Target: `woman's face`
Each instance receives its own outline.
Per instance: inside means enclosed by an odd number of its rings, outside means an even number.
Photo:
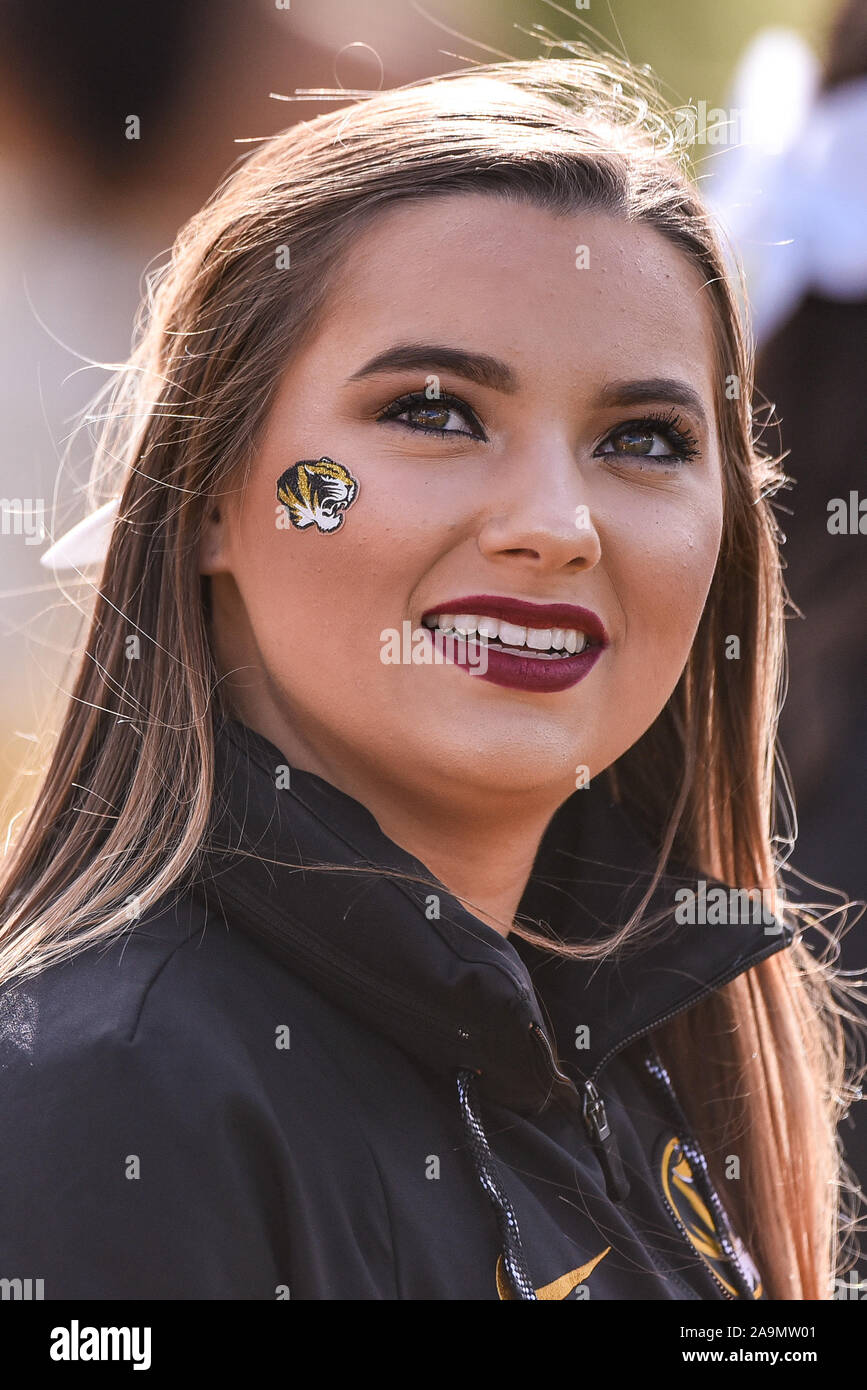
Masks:
[[[714,406],[714,360],[709,307],[699,271],[655,230],[593,213],[559,214],[485,195],[450,195],[391,207],[352,243],[314,335],[284,374],[246,489],[223,496],[202,548],[202,571],[213,574],[218,659],[229,676],[240,716],[271,738],[290,760],[349,790],[371,785],[457,806],[479,796],[528,796],[558,805],[584,777],[598,775],[644,733],[667,702],[686,662],[715,567],[722,529],[722,479]],[[348,470],[359,489],[336,529],[294,525],[276,494],[278,480],[291,465],[324,457]],[[476,635],[452,643],[453,660],[430,660],[435,645],[426,627],[439,615],[487,618]]]

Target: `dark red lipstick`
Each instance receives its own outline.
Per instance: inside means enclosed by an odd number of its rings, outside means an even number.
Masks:
[[[505,596],[472,595],[451,598],[426,610],[422,617],[422,623],[435,647],[456,664],[481,679],[510,688],[541,692],[555,692],[567,689],[588,675],[610,640],[601,619],[589,609],[566,603],[537,603]],[[573,653],[551,647],[546,652],[513,646],[496,636],[471,633],[450,641],[441,629],[427,626],[430,619],[445,614],[454,616],[471,615],[538,631],[575,631],[583,635],[584,648]],[[458,650],[457,660],[449,657],[449,648]]]

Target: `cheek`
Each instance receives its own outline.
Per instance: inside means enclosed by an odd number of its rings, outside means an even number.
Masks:
[[[721,505],[671,509],[641,529],[620,566],[617,587],[625,616],[625,659],[639,668],[644,679],[666,688],[666,697],[674,687],[687,658],[705,603],[716,565],[722,529]]]
[[[388,669],[380,662],[380,632],[387,627],[401,627],[415,575],[424,573],[433,536],[422,507],[411,507],[406,498],[396,499],[387,478],[378,477],[376,469],[333,451],[358,483],[358,493],[337,529],[322,531],[314,523],[299,529],[275,495],[281,466],[261,467],[248,485],[235,539],[237,580],[258,646],[268,666],[275,670],[307,669],[309,681],[331,679],[336,671],[345,673],[347,652],[351,648],[359,671],[367,656],[377,671]]]

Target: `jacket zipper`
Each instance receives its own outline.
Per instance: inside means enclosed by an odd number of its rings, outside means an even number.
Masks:
[[[602,1170],[609,1199],[618,1204],[624,1201],[630,1190],[615,1135],[608,1121],[604,1103],[595,1083],[602,1071],[623,1049],[700,1001],[781,949],[781,943],[777,940],[746,966],[724,974],[704,987],[688,1000],[629,1035],[603,1056],[581,1088],[560,1069],[551,1041],[546,1031],[534,1022],[529,1025],[531,1030],[543,1046],[552,1076],[568,1106],[579,1110]],[[684,1130],[683,1144],[689,1146],[696,1156],[696,1168],[704,1182],[709,1203],[718,1223],[721,1244],[741,1283],[745,1297],[754,1298],[750,1284],[732,1243],[726,1234],[728,1222],[720,1199],[712,1185],[704,1156],[697,1142],[688,1131],[688,1124],[664,1069],[659,1062],[658,1081],[665,1089],[672,1110],[678,1117],[678,1126]],[[695,1250],[677,1213],[666,1203],[675,1224],[693,1255]],[[708,1264],[704,1265],[726,1299],[735,1298]]]
[[[606,1193],[611,1201],[620,1204],[628,1196],[630,1189],[614,1134],[610,1126],[602,1099],[593,1081],[586,1081],[581,1089],[558,1068],[547,1034],[534,1023],[530,1026],[543,1042],[550,1057],[552,1070],[558,1085],[562,1086],[567,1107],[579,1109],[605,1179]],[[676,1116],[682,1145],[695,1153],[694,1170],[704,1177],[706,1187],[715,1199],[708,1202],[718,1221],[721,1245],[740,1278],[744,1289],[749,1289],[749,1285],[732,1244],[722,1235],[726,1226],[719,1221],[725,1212],[710,1182],[703,1153],[686,1127],[686,1122],[674,1092],[667,1080],[667,1074],[662,1067],[655,1074],[660,1085],[665,1089],[672,1110]],[[695,1249],[677,1212],[666,1201],[666,1206],[676,1227],[694,1256]],[[734,1296],[708,1264],[703,1262],[708,1273],[720,1290],[723,1297],[733,1301]]]
[[[536,1022],[529,1026],[544,1048],[549,1066],[568,1108],[576,1110],[580,1114],[603,1172],[608,1198],[619,1205],[628,1196],[630,1188],[615,1137],[609,1124],[603,1100],[592,1080],[587,1081],[580,1090],[574,1081],[561,1071],[548,1035]]]
[[[737,968],[715,979],[677,1007],[656,1018],[650,1023],[635,1031],[610,1049],[596,1066],[588,1079],[595,1082],[603,1069],[624,1048],[693,1006],[712,993],[729,983],[747,970],[762,962],[781,949],[782,943],[778,941],[769,945],[767,949],[755,957],[748,965]]]

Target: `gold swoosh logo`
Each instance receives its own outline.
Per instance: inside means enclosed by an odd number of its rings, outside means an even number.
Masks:
[[[585,1280],[610,1250],[610,1246],[585,1264],[561,1276],[547,1285],[535,1290],[536,1298],[540,1300],[563,1300],[571,1291]],[[516,1297],[508,1280],[502,1255],[499,1255],[496,1267],[496,1283],[500,1301],[512,1300]]]

